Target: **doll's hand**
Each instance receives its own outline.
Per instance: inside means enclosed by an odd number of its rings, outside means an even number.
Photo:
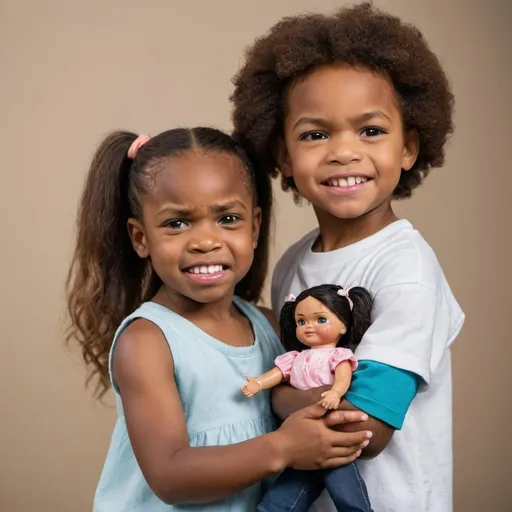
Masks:
[[[246,397],[251,397],[259,393],[262,389],[261,385],[255,378],[251,377],[246,377],[248,383],[241,388],[242,391]]]
[[[331,409],[337,409],[340,403],[341,399],[341,394],[337,391],[331,389],[321,394],[322,399],[320,402],[323,407],[328,410]]]

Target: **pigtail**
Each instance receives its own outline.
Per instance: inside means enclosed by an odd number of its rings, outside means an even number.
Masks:
[[[110,349],[115,332],[122,320],[139,306],[143,299],[144,291],[152,281],[150,266],[146,260],[140,259],[132,247],[127,228],[127,219],[134,214],[130,208],[129,174],[134,161],[127,157],[128,149],[138,135],[128,132],[114,132],[105,139],[97,150],[88,173],[78,212],[76,247],[67,279],[66,287],[70,322],[66,337],[67,341],[75,339],[80,343],[84,361],[93,367],[87,382],[97,374],[98,380],[96,391],[100,397],[109,386],[108,359]]]
[[[352,321],[349,329],[343,338],[343,345],[353,351],[357,348],[363,336],[371,324],[371,313],[373,301],[368,291],[362,287],[353,287],[355,288],[350,288],[348,293],[353,305],[352,312]]]
[[[295,351],[293,350],[301,351],[308,348],[297,340],[296,331],[297,326],[296,324],[295,315],[296,301],[286,301],[281,309],[280,318],[280,337],[283,345],[287,351]]]

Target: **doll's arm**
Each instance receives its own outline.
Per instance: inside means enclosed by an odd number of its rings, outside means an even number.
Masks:
[[[352,365],[350,361],[343,361],[335,368],[335,380],[330,390],[325,391],[321,394],[322,400],[321,402],[323,407],[327,409],[335,409],[339,406],[341,399],[349,389],[352,377]]]
[[[247,397],[251,397],[257,394],[261,391],[265,389],[269,389],[275,387],[283,381],[284,377],[281,371],[278,367],[274,367],[269,371],[256,378],[250,377],[246,377],[248,382],[241,388],[243,393]]]

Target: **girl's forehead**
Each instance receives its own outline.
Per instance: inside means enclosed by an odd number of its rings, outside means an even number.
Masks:
[[[229,196],[252,197],[247,185],[248,181],[247,172],[242,163],[237,157],[225,153],[196,151],[192,151],[182,155],[173,157],[161,162],[156,171],[152,193],[153,197],[175,202],[180,201],[204,202],[209,198],[217,200],[221,196]]]

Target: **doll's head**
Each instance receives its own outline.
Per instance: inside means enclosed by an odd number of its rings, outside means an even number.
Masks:
[[[372,299],[368,291],[363,287],[345,288],[335,285],[325,284],[306,289],[296,297],[289,297],[282,308],[280,318],[281,340],[286,350],[301,350],[323,346],[344,347],[354,351],[357,347],[370,324],[372,303]]]

